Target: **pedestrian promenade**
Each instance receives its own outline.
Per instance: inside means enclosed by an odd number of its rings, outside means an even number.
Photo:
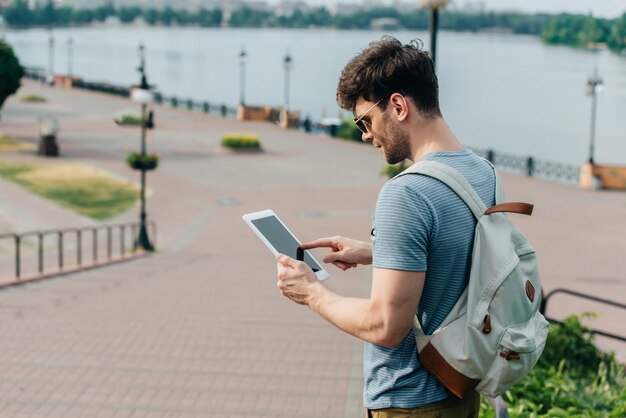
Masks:
[[[148,216],[159,224],[158,252],[149,258],[0,291],[0,417],[361,417],[362,372],[360,362],[362,343],[340,332],[308,310],[283,298],[277,290],[273,257],[241,220],[241,214],[272,207],[303,241],[335,234],[367,240],[377,194],[385,179],[378,174],[385,163],[374,147],[281,129],[266,123],[240,122],[220,117],[156,106],[156,129],[149,135],[148,148],[161,156],[160,168],[149,174]],[[619,301],[626,292],[626,265],[622,260],[626,247],[622,231],[626,230],[626,193],[592,192],[561,184],[504,174],[508,200],[535,202],[536,210],[532,218],[513,218],[537,248],[545,290],[564,287]],[[61,158],[75,159],[137,182],[139,176],[125,165],[125,154],[139,148],[139,129],[118,127],[112,122],[116,113],[135,106],[128,100],[88,92],[54,89],[27,82],[18,94],[39,93],[50,99],[47,104],[26,104],[13,97],[3,107],[0,131],[36,143],[36,118],[49,115],[59,119]],[[0,225],[8,231],[38,227],[65,227],[83,225],[91,221],[29,195],[0,179]],[[369,294],[371,271],[367,266],[344,273],[330,265],[328,285],[339,293],[365,297]],[[261,137],[265,153],[240,155],[219,149],[220,137],[227,132],[255,132]],[[555,317],[587,309],[604,312],[603,308],[563,297],[551,302],[550,311]],[[605,312],[592,325],[626,336],[624,312]],[[139,216],[136,208],[113,221],[135,221]],[[626,351],[626,347],[602,341],[608,346]]]

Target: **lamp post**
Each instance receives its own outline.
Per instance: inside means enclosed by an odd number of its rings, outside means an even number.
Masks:
[[[283,65],[285,72],[285,76],[284,107],[287,114],[289,110],[289,75],[291,68],[292,70],[293,62],[292,58],[287,51],[287,53],[283,60]]]
[[[1,15],[0,18],[0,30],[1,34],[0,39],[2,41],[6,41],[6,24],[4,19]]]
[[[429,26],[430,30],[430,40],[431,46],[430,48],[433,65],[436,66],[436,45],[438,26],[438,22],[439,18],[438,16],[440,8],[444,8],[448,4],[449,0],[421,0],[422,7],[430,10],[430,22]]]
[[[142,43],[139,47],[140,65],[138,70],[141,75],[141,82],[138,88],[133,90],[132,99],[136,102],[141,104],[141,156],[145,159],[146,153],[146,114],[147,106],[152,100],[152,93],[146,79],[145,70],[145,49]],[[149,238],[146,225],[146,221],[147,217],[146,212],[145,191],[146,179],[146,167],[142,164],[141,171],[141,188],[140,197],[141,201],[139,234],[136,240],[135,246],[143,249],[147,251],[154,251],[154,248]]]
[[[597,94],[601,93],[604,90],[603,81],[598,75],[597,72],[597,68],[594,68],[594,72],[593,76],[588,79],[587,84],[587,94],[591,96],[592,100],[590,134],[589,164],[594,165],[595,137],[595,126],[596,116],[597,98]]]
[[[72,80],[73,74],[73,46],[74,46],[72,37],[69,37],[67,41],[67,52],[68,56],[67,69],[67,77]]]
[[[240,71],[240,99],[239,104],[244,106],[245,102],[245,68],[247,59],[247,55],[245,50],[243,47],[239,55]]]
[[[46,80],[48,84],[52,85],[54,80],[54,46],[55,42],[54,41],[54,37],[52,31],[50,31],[48,43],[49,51],[49,56],[48,69],[47,80]]]

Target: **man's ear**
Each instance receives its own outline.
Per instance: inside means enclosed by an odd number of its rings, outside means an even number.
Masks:
[[[390,97],[389,105],[391,108],[391,110],[399,122],[403,121],[407,119],[409,114],[409,103],[406,97],[399,93],[393,93]]]

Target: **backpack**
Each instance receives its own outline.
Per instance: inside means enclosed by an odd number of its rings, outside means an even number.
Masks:
[[[460,196],[477,219],[469,283],[457,302],[438,328],[430,335],[425,335],[416,314],[413,327],[421,364],[449,390],[460,398],[472,390],[494,397],[504,392],[523,377],[534,367],[544,348],[548,332],[548,323],[539,310],[541,299],[541,289],[534,250],[522,233],[509,220],[503,212],[531,215],[533,206],[525,203],[502,203],[503,193],[500,179],[495,169],[496,183],[496,205],[488,209],[470,184],[458,171],[447,165],[432,161],[419,161],[400,174],[418,173],[432,177],[444,183]]]

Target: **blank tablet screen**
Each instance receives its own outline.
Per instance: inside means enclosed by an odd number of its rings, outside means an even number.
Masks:
[[[299,244],[295,238],[291,234],[276,217],[271,216],[269,217],[251,220],[252,224],[259,230],[274,247],[277,251],[294,259],[297,259],[297,248]],[[304,253],[304,262],[311,267],[314,273],[322,269],[309,254],[307,250]]]

